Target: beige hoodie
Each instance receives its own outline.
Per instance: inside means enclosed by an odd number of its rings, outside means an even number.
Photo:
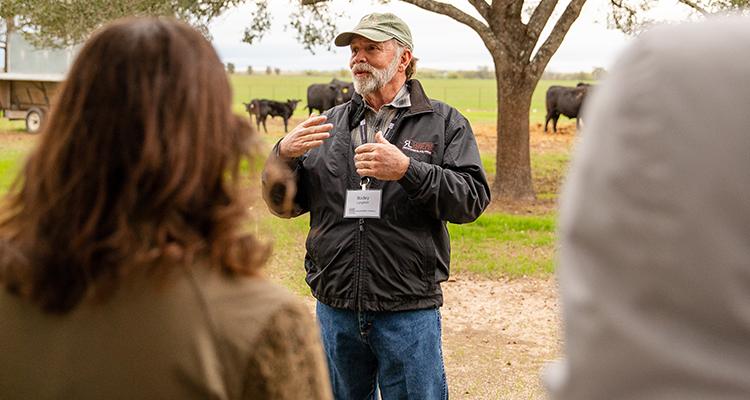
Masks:
[[[583,113],[588,124],[584,129],[561,201],[559,279],[563,308],[566,360],[550,368],[546,377],[553,400],[750,399],[750,19],[735,17],[654,29],[635,40],[590,99]]]

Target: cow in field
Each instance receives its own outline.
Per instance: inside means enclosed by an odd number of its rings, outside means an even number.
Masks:
[[[587,93],[590,89],[591,85],[584,83],[580,83],[575,87],[550,86],[546,93],[546,113],[544,131],[547,132],[548,121],[552,120],[553,124],[553,131],[556,132],[557,122],[561,114],[567,117],[576,119],[576,128],[578,129],[580,125],[580,112]]]
[[[268,116],[272,117],[280,116],[283,120],[285,133],[288,132],[288,121],[296,108],[297,104],[302,100],[296,99],[283,102],[265,99],[254,99],[249,103],[244,103],[246,110],[250,115],[255,117],[258,131],[262,122],[262,124],[265,132],[267,133],[266,120]]]
[[[307,107],[310,114],[316,109],[321,113],[337,105],[342,104],[350,100],[354,90],[353,84],[348,82],[340,81],[334,78],[330,83],[316,84],[311,84],[307,90]]]
[[[342,102],[338,104],[342,104],[351,100],[354,93],[354,84],[351,82],[341,81],[335,78],[331,82],[331,83],[339,86],[342,94]]]

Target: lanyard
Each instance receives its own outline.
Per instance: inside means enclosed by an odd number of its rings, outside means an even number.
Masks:
[[[391,140],[390,139],[393,134],[392,130],[400,118],[402,117],[406,110],[406,108],[402,108],[404,109],[399,109],[394,117],[393,117],[388,126],[382,136],[387,140]],[[359,131],[362,145],[368,142],[367,138],[366,119],[367,118],[363,118],[359,125]]]
[[[366,118],[363,118],[360,123],[359,125],[359,129],[361,141],[361,145],[367,143]]]

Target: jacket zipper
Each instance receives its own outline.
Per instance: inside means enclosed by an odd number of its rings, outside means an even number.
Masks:
[[[355,282],[355,294],[356,308],[359,312],[363,311],[361,290],[362,286],[362,270],[364,266],[365,259],[364,254],[364,246],[365,222],[364,218],[360,218],[358,224],[358,233],[359,237],[358,256],[356,261]],[[408,116],[406,111],[403,115],[398,116],[395,122],[387,129],[386,134],[390,132],[396,132],[396,128],[399,126],[404,117]],[[390,137],[386,139],[392,143],[393,136],[395,138],[395,133],[389,135]]]
[[[361,276],[361,271],[364,267],[364,219],[360,217],[358,224],[358,234],[359,238],[358,243],[358,255],[356,264],[355,279],[355,294],[356,304],[357,311],[362,312],[361,285],[362,281]]]

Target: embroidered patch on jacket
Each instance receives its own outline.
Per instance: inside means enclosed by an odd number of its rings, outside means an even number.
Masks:
[[[431,142],[416,142],[408,139],[404,141],[402,148],[403,150],[408,151],[415,153],[426,154],[432,155],[434,144]]]

